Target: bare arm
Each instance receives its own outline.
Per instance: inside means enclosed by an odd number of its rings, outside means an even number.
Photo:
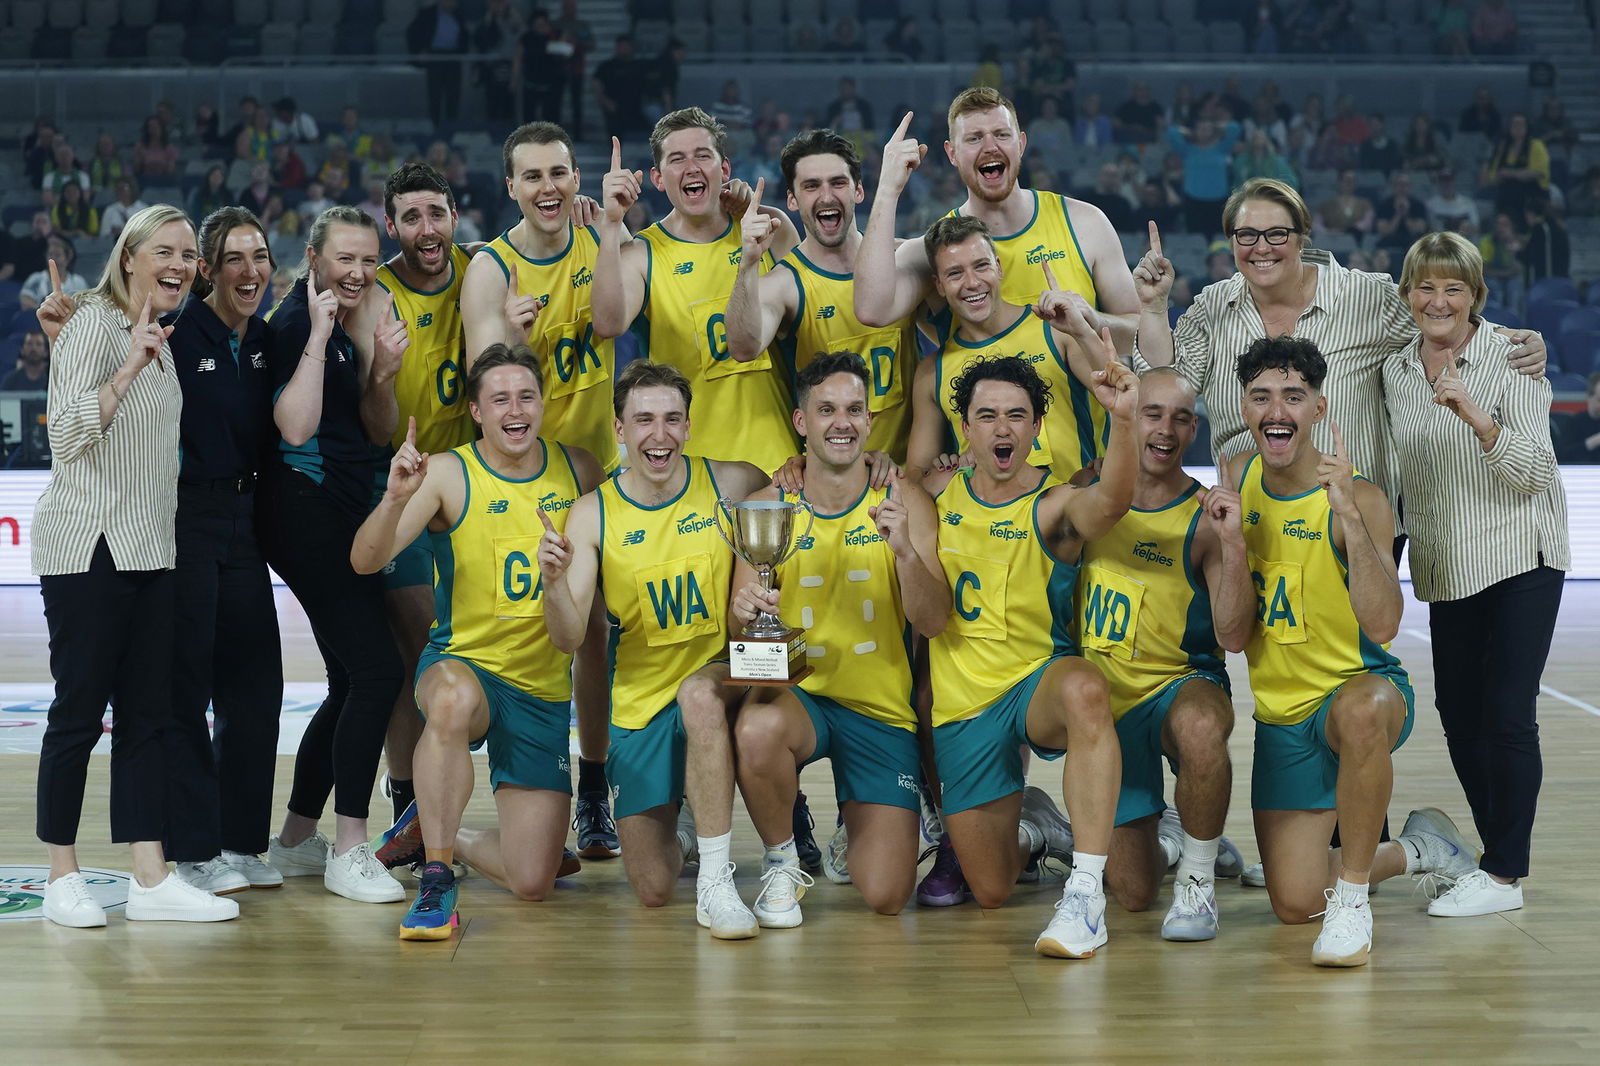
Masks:
[[[620,141],[613,137],[612,169],[603,178],[601,201],[604,212],[595,229],[599,240],[592,286],[591,309],[596,335],[603,338],[617,338],[629,328],[642,307],[645,294],[645,273],[648,262],[648,249],[642,241],[630,240],[622,220],[641,193],[643,172],[626,170],[622,165]]]
[[[926,298],[931,286],[931,269],[922,240],[908,240],[896,248],[894,229],[897,205],[911,172],[918,167],[929,149],[907,134],[912,117],[908,111],[884,148],[880,182],[856,259],[854,278],[854,309],[857,317],[866,327],[881,328],[909,317]]]
[[[1080,541],[1095,540],[1110,531],[1131,506],[1139,463],[1133,428],[1137,407],[1138,380],[1132,371],[1109,356],[1111,342],[1109,330],[1103,328],[1101,343],[1107,367],[1094,375],[1093,393],[1110,414],[1110,434],[1098,481],[1086,488],[1068,491],[1063,515]]]
[[[419,535],[442,510],[441,485],[446,478],[461,478],[459,463],[450,460],[429,466],[429,455],[417,451],[415,445],[416,422],[414,416],[409,423],[408,437],[391,460],[387,488],[377,507],[371,512],[356,533],[350,553],[351,565],[358,574],[377,573]]]
[[[937,636],[943,630],[950,614],[952,601],[947,579],[939,560],[936,511],[932,498],[913,481],[902,479],[892,482],[889,495],[870,515],[895,554],[897,574],[906,618],[918,632],[927,637]]]
[[[337,300],[331,290],[310,293],[309,300],[311,330],[298,356],[296,367],[290,379],[280,391],[275,401],[273,411],[275,424],[286,443],[297,447],[304,444],[315,435],[321,420],[327,345],[332,333],[333,315]]]
[[[591,491],[582,496],[573,506],[563,533],[555,533],[548,525],[537,555],[544,587],[543,598],[546,627],[556,647],[566,653],[574,653],[582,643],[586,632],[596,589],[599,566],[600,501],[597,492]]]
[[[372,322],[369,343],[356,342],[358,357],[364,362],[359,413],[370,442],[375,445],[386,445],[393,437],[398,427],[399,412],[394,383],[410,343],[409,329],[405,320],[396,313],[392,296],[388,293],[385,305]],[[365,316],[353,324],[353,338],[368,338],[367,320]]]
[[[472,362],[489,346],[496,343],[512,344],[527,341],[527,336],[516,337],[508,327],[503,307],[510,287],[505,271],[491,254],[481,253],[473,257],[464,276],[460,297],[461,316],[464,328],[465,352],[463,374],[470,370]]]
[[[741,223],[741,255],[734,286],[728,302],[724,322],[730,354],[737,361],[748,362],[760,356],[771,343],[786,315],[792,315],[798,300],[795,279],[787,270],[774,269],[762,275],[761,260],[780,235],[776,222],[760,211],[765,178],[759,179]]]
[[[715,482],[721,495],[732,500],[745,500],[771,485],[771,477],[755,465],[745,462],[712,460],[710,465]]]
[[[915,373],[911,389],[912,424],[908,437],[905,472],[908,479],[919,480],[927,476],[936,464],[944,438],[946,420],[940,408],[937,395],[937,355],[932,355],[920,361]]]
[[[1068,211],[1094,281],[1098,319],[1096,327],[1103,324],[1111,329],[1115,350],[1126,354],[1132,350],[1141,312],[1141,304],[1136,294],[1130,270],[1124,258],[1120,241],[1113,227],[1101,209],[1089,203],[1068,199]]]
[[[1326,491],[1334,513],[1331,536],[1342,549],[1348,569],[1348,591],[1354,614],[1363,632],[1374,641],[1385,645],[1396,636],[1403,611],[1403,596],[1393,555],[1394,521],[1384,491],[1365,479],[1356,482],[1337,423],[1332,423],[1336,454],[1323,456],[1318,468],[1318,481]]]
[[[1211,604],[1213,628],[1220,645],[1229,652],[1241,652],[1250,639],[1256,618],[1256,601],[1241,524],[1242,507],[1224,462],[1218,466],[1221,484],[1205,492],[1200,504],[1205,512],[1196,540],[1196,553]]]

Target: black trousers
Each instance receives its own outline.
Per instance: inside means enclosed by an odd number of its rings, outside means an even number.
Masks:
[[[167,799],[167,857],[176,861],[205,861],[225,849],[255,855],[267,850],[272,808],[276,750],[283,691],[281,643],[269,575],[256,540],[254,492],[238,492],[232,482],[196,483],[179,484],[177,513],[176,626],[173,673],[173,721],[166,733]],[[206,709],[213,707],[214,729],[207,728]]]
[[[1451,758],[1485,848],[1479,867],[1496,876],[1518,878],[1528,875],[1532,829],[1543,774],[1535,710],[1539,686],[1551,643],[1565,576],[1562,571],[1540,566],[1463,599],[1430,603],[1430,626],[1438,707]]]
[[[162,840],[165,810],[162,733],[170,715],[174,577],[172,571],[118,571],[104,537],[98,540],[88,572],[40,577],[55,694],[42,743],[37,783],[37,837],[46,844],[75,845],[91,752],[103,733],[103,717],[109,700],[113,710],[110,815],[113,842]]]
[[[437,126],[455,121],[459,113],[462,84],[462,65],[454,59],[435,60],[423,60],[425,71],[431,121]]]
[[[356,574],[348,558],[359,521],[329,493],[301,473],[287,469],[268,478],[258,506],[262,548],[270,565],[282,576],[306,612],[327,670],[329,693],[305,731],[296,759],[289,811],[312,819],[319,818],[331,792],[336,815],[366,818],[390,715],[402,683],[402,664],[386,619],[382,576]]]

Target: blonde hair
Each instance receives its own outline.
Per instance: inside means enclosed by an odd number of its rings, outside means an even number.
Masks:
[[[1478,317],[1486,304],[1488,292],[1484,277],[1482,255],[1473,243],[1454,231],[1427,233],[1417,240],[1406,253],[1399,283],[1399,293],[1407,297],[1411,289],[1427,278],[1458,280],[1471,285],[1475,293],[1471,313]]]
[[[381,244],[382,234],[375,219],[359,208],[352,205],[339,204],[324,210],[311,225],[308,237],[307,252],[299,268],[298,278],[309,278],[310,254],[313,250],[321,256],[331,225],[339,224],[368,229],[377,235]]]
[[[140,310],[133,307],[127,272],[123,265],[124,257],[130,257],[163,226],[174,221],[184,222],[194,234],[194,224],[182,209],[166,204],[156,204],[142,209],[129,218],[111,250],[98,282],[93,288],[82,294],[82,298],[96,298],[115,304],[131,320]]]
[[[723,124],[709,113],[698,107],[689,107],[667,113],[656,124],[649,139],[655,167],[659,168],[665,151],[664,141],[673,133],[689,129],[702,129],[708,132],[720,159],[728,160],[730,151],[729,137]]]
[[[956,96],[949,107],[947,115],[947,124],[950,138],[954,140],[954,126],[957,119],[963,115],[986,112],[1000,108],[1004,108],[1010,113],[1013,123],[1020,131],[1020,123],[1016,107],[1009,99],[996,89],[988,86],[976,86],[963,91]]]
[[[1276,204],[1284,208],[1290,217],[1292,227],[1299,230],[1300,243],[1302,247],[1309,240],[1312,224],[1311,213],[1303,198],[1292,186],[1276,179],[1258,177],[1248,180],[1234,190],[1223,207],[1222,224],[1224,233],[1231,238],[1234,228],[1234,221],[1246,201],[1259,201]]]

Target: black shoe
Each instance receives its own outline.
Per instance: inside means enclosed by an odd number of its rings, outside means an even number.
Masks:
[[[610,859],[620,855],[620,846],[616,826],[611,814],[608,800],[604,793],[587,793],[578,795],[572,827],[576,832],[578,847],[577,855],[585,859]]]
[[[822,858],[820,849],[814,837],[814,821],[807,805],[805,793],[797,793],[793,814],[792,827],[798,858],[801,866],[807,873],[816,874],[821,872]]]

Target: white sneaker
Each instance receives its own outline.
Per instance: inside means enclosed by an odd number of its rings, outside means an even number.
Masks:
[[[1419,871],[1424,889],[1431,896],[1437,896],[1454,884],[1456,880],[1477,868],[1476,855],[1452,819],[1444,812],[1435,808],[1424,808],[1410,812],[1400,835],[1403,847],[1410,843],[1421,853]]]
[[[331,855],[327,861],[324,876],[325,887],[331,892],[359,902],[372,903],[391,903],[404,901],[406,893],[403,886],[393,878],[372,853],[370,843],[363,841],[341,855]]]
[[[1370,906],[1364,903],[1352,904],[1344,900],[1333,887],[1323,891],[1327,904],[1324,912],[1322,928],[1313,946],[1311,960],[1314,965],[1330,967],[1353,967],[1366,965],[1371,951],[1373,926]]]
[[[699,859],[696,828],[692,810],[685,799],[680,805],[676,821],[676,836],[684,866],[694,865],[698,867]]]
[[[129,897],[125,910],[125,918],[131,921],[163,921],[214,922],[236,919],[240,912],[237,902],[217,896],[186,882],[175,873],[170,873],[159,885],[146,889],[134,878],[129,881]]]
[[[107,915],[102,906],[94,899],[82,874],[75,871],[47,883],[44,894],[43,913],[48,920],[57,925],[75,928],[93,928],[107,926]]]
[[[1227,836],[1220,836],[1218,854],[1214,864],[1214,878],[1219,879],[1227,879],[1240,876],[1245,868],[1242,855],[1236,845]]]
[[[179,862],[175,864],[177,876],[191,886],[216,895],[223,895],[246,890],[250,887],[250,881],[220,855],[204,862]]]
[[[707,879],[703,877],[697,888],[696,919],[699,925],[710,930],[712,937],[719,939],[746,939],[759,935],[759,925],[753,913],[743,903],[737,891],[733,877],[736,867],[734,863],[728,862],[720,873]]]
[[[1103,888],[1095,886],[1093,878],[1086,874],[1074,874],[1067,881],[1062,898],[1055,903],[1055,915],[1036,941],[1035,948],[1042,955],[1061,958],[1088,958],[1095,954],[1096,949],[1107,942],[1108,936],[1105,918],[1106,899]]]
[[[753,912],[760,926],[767,928],[791,928],[799,926],[803,920],[799,901],[815,882],[798,864],[766,864],[761,877],[763,887],[754,904]]]
[[[1027,786],[1023,791],[1020,821],[1034,830],[1030,837],[1036,836],[1042,843],[1042,854],[1035,849],[1035,857],[1049,857],[1068,864],[1072,862],[1073,840],[1072,828],[1068,819],[1044,790],[1034,786]]]
[[[222,859],[245,878],[250,888],[274,888],[283,886],[284,878],[282,872],[262,860],[258,855],[236,852],[224,849]]]
[[[323,876],[331,850],[330,841],[317,831],[304,841],[291,847],[282,845],[278,837],[274,836],[269,839],[268,861],[283,877],[304,876]]]
[[[1523,895],[1520,879],[1507,884],[1500,883],[1480,869],[1473,869],[1457,880],[1452,888],[1429,903],[1427,910],[1429,915],[1451,917],[1484,915],[1519,909],[1523,907]]]
[[[1199,880],[1191,875],[1174,880],[1174,898],[1162,923],[1162,937],[1167,941],[1188,942],[1208,941],[1215,938],[1218,930],[1218,913],[1213,880]]]
[[[1262,888],[1266,886],[1266,877],[1263,863],[1259,862],[1246,867],[1240,877],[1241,884],[1246,887]]]
[[[848,842],[846,825],[840,823],[824,850],[822,865],[824,874],[833,884],[848,884],[853,883],[848,868]]]

